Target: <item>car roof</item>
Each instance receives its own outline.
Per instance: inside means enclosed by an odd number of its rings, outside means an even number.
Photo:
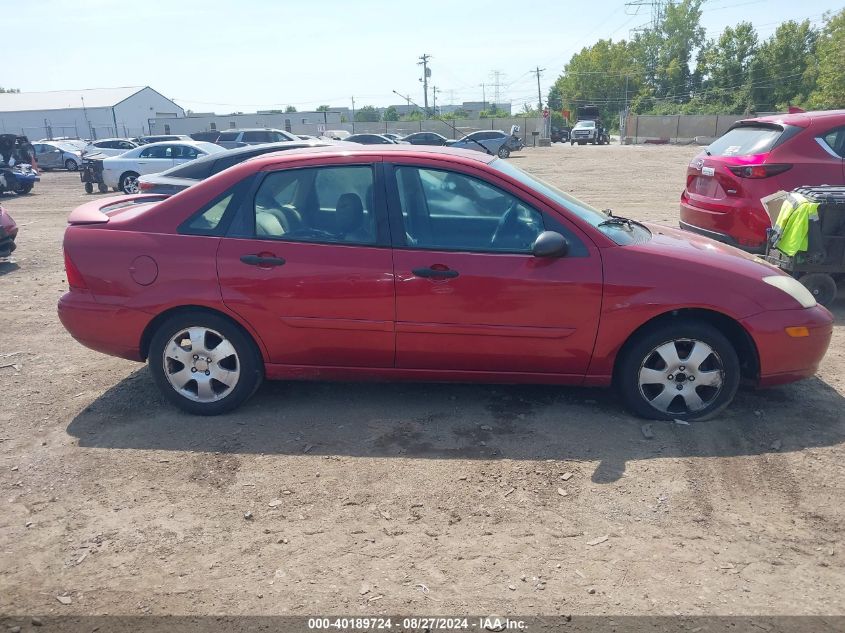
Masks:
[[[814,120],[833,118],[845,118],[845,109],[837,110],[814,111],[779,114],[743,119],[742,123],[756,122],[777,123],[791,125],[805,126]]]
[[[175,140],[161,141],[143,145],[135,149],[155,147],[167,145],[171,145],[175,143],[192,146],[203,149],[206,149],[210,146],[222,150],[223,148],[216,144],[204,141],[196,141],[189,139],[179,139]]]
[[[467,164],[476,163],[489,164],[498,158],[494,155],[472,150],[446,148],[437,146],[418,146],[403,144],[358,145],[351,143],[344,143],[304,148],[266,154],[252,158],[246,161],[260,169],[272,165],[309,157],[338,157],[359,155],[363,157],[379,156],[390,160],[391,156],[407,158],[430,158],[440,156],[449,161]]]
[[[127,141],[132,142],[130,138],[120,137],[113,137],[111,138],[97,139],[89,141],[89,144],[92,144],[100,142],[113,141]]]

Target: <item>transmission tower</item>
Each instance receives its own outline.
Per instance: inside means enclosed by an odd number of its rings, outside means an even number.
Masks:
[[[493,81],[494,95],[494,103],[496,107],[500,102],[501,94],[500,96],[501,78],[505,74],[498,70],[495,70],[490,73],[490,77]]]
[[[665,15],[665,10],[669,0],[630,0],[624,4],[627,15],[639,15],[641,8],[650,7],[651,13],[650,22],[631,29],[631,33],[640,32],[648,29],[655,30],[660,26]]]

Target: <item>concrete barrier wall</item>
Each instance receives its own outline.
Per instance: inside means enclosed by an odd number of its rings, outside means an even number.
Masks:
[[[626,143],[668,142],[673,143],[693,143],[698,139],[702,142],[707,142],[722,135],[737,121],[746,117],[740,115],[629,115],[625,135]]]

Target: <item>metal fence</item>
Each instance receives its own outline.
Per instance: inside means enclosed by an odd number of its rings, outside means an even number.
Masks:
[[[356,133],[375,133],[379,134],[387,132],[405,135],[417,132],[434,132],[451,139],[457,138],[476,131],[485,130],[498,130],[509,132],[513,125],[519,126],[520,130],[518,134],[528,146],[533,144],[535,136],[533,132],[542,132],[542,120],[536,117],[509,117],[505,118],[471,119],[459,119],[444,121],[436,119],[413,121],[349,122],[334,125],[334,129],[343,129]]]

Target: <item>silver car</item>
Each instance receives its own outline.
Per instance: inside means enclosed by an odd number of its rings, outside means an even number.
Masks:
[[[70,171],[78,171],[82,161],[81,151],[77,145],[60,141],[34,142],[35,159],[39,168],[46,170],[53,169],[66,169]]]
[[[454,148],[475,150],[497,155],[501,158],[508,158],[511,152],[520,150],[524,146],[521,140],[514,134],[509,135],[504,132],[496,130],[482,130],[467,135],[457,140],[450,140],[446,142],[446,146]]]
[[[283,130],[271,129],[246,129],[228,130],[220,133],[219,137],[215,142],[219,145],[225,148],[230,149],[252,145],[289,141],[295,141],[299,140],[296,136]]]

